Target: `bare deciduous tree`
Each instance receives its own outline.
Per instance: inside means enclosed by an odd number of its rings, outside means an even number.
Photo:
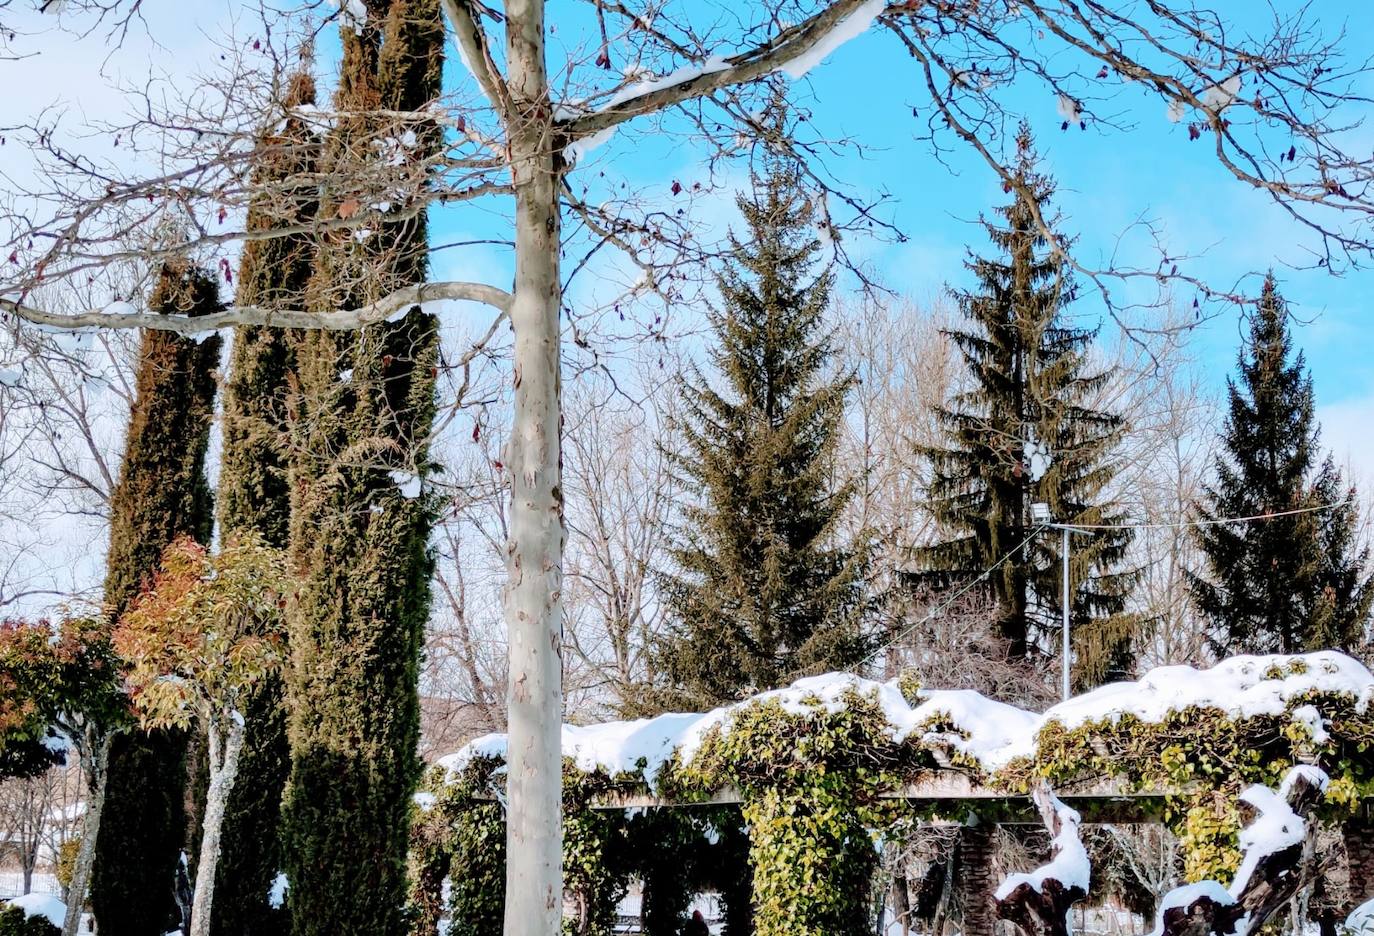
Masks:
[[[1217,416],[1216,401],[1206,388],[1198,368],[1176,336],[1150,343],[1145,351],[1128,347],[1112,365],[1114,404],[1129,426],[1120,449],[1122,469],[1113,486],[1115,495],[1137,527],[1132,547],[1132,564],[1141,571],[1132,601],[1149,628],[1136,643],[1138,668],[1181,663],[1200,664],[1206,660],[1205,625],[1193,606],[1185,573],[1198,563],[1193,535],[1187,525],[1194,517],[1194,505],[1209,470]]]
[[[565,470],[569,494],[568,526],[570,535],[566,561],[568,592],[565,614],[565,634],[570,653],[595,674],[593,690],[601,696],[603,711],[632,712],[643,703],[643,689],[654,681],[650,654],[663,623],[664,610],[659,601],[653,575],[661,566],[677,492],[668,457],[660,442],[666,433],[665,409],[672,402],[651,391],[652,379],[640,379],[641,392],[652,394],[642,401],[625,401],[605,382],[579,384],[569,395],[565,425]],[[661,371],[654,376],[663,383],[672,379]]]
[[[70,836],[71,779],[69,770],[62,766],[56,766],[31,778],[13,778],[0,782],[0,842],[4,842],[4,858],[16,861],[22,875],[22,893],[27,894],[32,891],[34,875],[42,858],[53,860],[57,854],[56,848],[65,838],[60,833]]]

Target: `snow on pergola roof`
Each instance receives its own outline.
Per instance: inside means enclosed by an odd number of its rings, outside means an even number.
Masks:
[[[651,790],[668,763],[690,764],[713,729],[728,733],[741,711],[771,701],[792,714],[818,716],[843,709],[856,695],[874,701],[886,720],[894,743],[917,740],[922,747],[962,754],[991,776],[1019,759],[1034,757],[1041,730],[1053,722],[1070,730],[1092,724],[1115,724],[1128,716],[1146,724],[1162,722],[1173,714],[1192,709],[1214,710],[1232,719],[1288,715],[1305,726],[1317,743],[1325,740],[1326,730],[1322,714],[1313,704],[1291,705],[1316,694],[1348,698],[1363,715],[1374,701],[1374,674],[1357,660],[1333,650],[1299,655],[1237,656],[1206,669],[1174,665],[1153,670],[1138,681],[1110,684],[1036,713],[987,698],[972,690],[919,690],[914,701],[908,701],[895,681],[879,682],[840,672],[798,680],[787,688],[771,691],[704,713],[672,713],[648,719],[562,727],[562,752],[581,770],[611,776],[642,773]],[[438,762],[455,778],[478,758],[505,760],[506,735],[489,733]]]

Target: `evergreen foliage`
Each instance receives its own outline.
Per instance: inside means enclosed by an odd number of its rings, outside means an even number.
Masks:
[[[58,623],[45,620],[33,622],[9,619],[0,622],[0,698],[0,778],[31,776],[65,759],[69,765],[76,765],[83,747],[89,753],[104,738],[129,727],[131,720],[117,657],[110,643],[109,622],[99,618],[73,618]],[[70,739],[64,747],[53,743],[60,734]],[[37,751],[35,764],[29,760],[34,747]]]
[[[104,592],[105,611],[116,620],[155,574],[165,547],[182,534],[208,543],[213,524],[212,497],[204,467],[214,406],[215,378],[222,342],[215,334],[201,341],[161,331],[144,331],[136,377],[136,398],[131,412],[120,478],[110,498],[111,535]],[[166,263],[148,303],[151,310],[163,314],[200,315],[218,311],[221,307],[214,278],[183,260]]]
[[[689,919],[694,895],[713,890],[723,902],[724,936],[748,936],[753,933],[750,897],[749,843],[739,808],[732,806],[695,806],[689,810],[653,809],[621,814],[595,808],[590,801],[608,788],[605,775],[583,773],[570,758],[564,763],[566,835],[564,839],[565,893],[576,910],[563,924],[569,936],[608,934],[615,930],[616,908],[631,878],[641,881],[641,923],[647,936],[679,936]],[[435,936],[441,918],[447,918],[449,936],[500,936],[503,927],[506,853],[505,810],[489,793],[499,782],[500,760],[479,756],[454,773],[447,767],[435,767],[425,779],[426,796],[413,826],[411,916],[411,936]]]
[[[287,547],[290,502],[287,484],[286,395],[298,335],[286,329],[244,326],[235,331],[222,415],[223,449],[218,496],[221,538],[255,532],[273,547]],[[281,802],[290,764],[281,674],[273,671],[251,693],[244,712],[248,728],[237,779],[226,810],[216,886],[214,933],[218,936],[264,936],[288,931],[286,911],[271,907],[267,895],[283,861],[280,838]],[[236,300],[241,304],[277,308],[302,308],[313,265],[313,242],[305,235],[248,241],[241,256]],[[314,168],[319,143],[308,126],[292,117],[279,132],[260,140],[257,182],[271,190]],[[315,192],[301,196],[288,188],[286,197],[265,196],[249,209],[247,229],[266,230],[297,223],[316,214]],[[315,87],[307,62],[291,81],[282,105],[289,108],[315,103]]]
[[[1201,520],[1307,510],[1258,522],[1213,524],[1195,527],[1195,536],[1207,569],[1189,577],[1194,600],[1211,625],[1211,643],[1218,654],[1284,652],[1323,648],[1351,648],[1360,644],[1368,627],[1374,594],[1368,573],[1368,550],[1356,544],[1357,507],[1353,488],[1347,489],[1330,457],[1318,466],[1318,434],[1313,387],[1301,351],[1295,351],[1287,322],[1287,308],[1272,277],[1267,278],[1238,362],[1239,380],[1228,379],[1229,409],[1215,466],[1216,481],[1206,489],[1197,510]],[[1335,509],[1309,509],[1340,503]]]
[[[813,209],[794,164],[772,157],[763,177],[753,176],[753,193],[736,199],[749,231],[746,240],[731,237],[731,258],[717,276],[723,309],[712,315],[713,363],[726,384],[719,392],[697,371],[682,382],[686,416],[676,427],[681,446],[673,454],[675,466],[700,499],[689,507],[672,556],[675,568],[662,583],[674,625],[660,662],[671,684],[668,704],[708,707],[753,691],[776,687],[806,673],[852,666],[864,657],[862,586],[866,560],[862,546],[837,544],[837,523],[854,490],[851,479],[835,479],[834,453],[851,375],[833,376],[833,346],[824,321],[833,280],[829,271],[814,273],[821,246],[813,231]]]
[[[164,548],[181,535],[208,543],[212,525],[212,500],[204,465],[213,413],[221,341],[216,335],[202,341],[149,330],[143,334],[133,404],[120,478],[111,498],[111,536],[104,596],[107,613],[117,619],[156,571]],[[148,733],[130,732],[117,737],[111,750],[109,783],[91,890],[91,902],[103,936],[146,936],[164,933],[180,920],[174,897],[174,877],[185,837],[186,735],[172,729]],[[205,315],[221,308],[214,278],[184,260],[165,263],[148,307],[163,314]]]
[[[0,906],[0,936],[60,936],[61,929],[53,924],[46,917],[36,915],[30,916],[23,908],[12,906]]]
[[[0,622],[0,685],[5,688],[0,694],[0,779],[29,778],[39,776],[64,760],[53,730],[53,702],[58,689],[53,676],[57,668],[54,651],[50,644],[53,630],[41,622],[36,626],[20,620],[6,619]]]
[[[967,263],[979,285],[954,294],[968,325],[947,332],[965,360],[969,385],[937,413],[946,441],[922,450],[932,467],[930,502],[946,538],[918,550],[916,582],[941,589],[963,587],[1003,559],[986,583],[997,608],[997,627],[1012,659],[1026,659],[1061,620],[1062,582],[1059,536],[1048,532],[1032,536],[1031,503],[1046,502],[1056,522],[1084,525],[1113,524],[1121,514],[1103,493],[1117,470],[1111,455],[1124,430],[1120,416],[1094,408],[1093,399],[1106,382],[1106,374],[1089,371],[1087,356],[1095,331],[1067,324],[1065,311],[1076,291],[1062,257],[1052,249],[1035,218],[1037,212],[1052,224],[1047,208],[1055,186],[1039,169],[1028,129],[1023,125],[1019,134],[1014,201],[997,211],[1003,222],[982,222],[998,254],[995,258],[974,257]],[[1076,686],[1083,687],[1128,675],[1132,666],[1130,644],[1135,622],[1123,612],[1135,574],[1118,571],[1132,537],[1128,530],[1100,530],[1073,537],[1070,574]],[[1031,476],[1025,452],[1034,441],[1047,448],[1051,462],[1038,479]]]
[[[290,911],[294,936],[336,936],[340,933],[398,936],[405,932],[406,864],[411,798],[418,777],[419,667],[423,630],[428,615],[431,560],[426,547],[435,509],[429,497],[407,497],[402,481],[428,471],[427,439],[434,413],[438,334],[434,317],[416,308],[397,321],[347,333],[309,332],[296,347],[297,393],[288,416],[292,432],[290,562],[301,584],[289,628],[292,659],[287,675],[288,729],[292,761],[283,814]],[[430,158],[441,136],[427,120],[410,124],[415,144],[388,154],[402,133],[373,116],[378,109],[420,113],[439,93],[444,29],[437,0],[370,0],[367,21],[345,26],[337,109],[345,113],[325,140],[321,167],[365,187],[367,174],[356,172],[360,158],[412,172]],[[369,222],[370,238],[337,237],[322,245],[307,293],[313,309],[355,307],[422,279],[427,268],[424,207],[411,217],[395,194],[344,185],[321,203],[325,217],[347,214],[346,206],[391,202],[396,221]]]

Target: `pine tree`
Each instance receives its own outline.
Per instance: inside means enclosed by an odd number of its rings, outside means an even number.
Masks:
[[[672,704],[710,706],[751,691],[773,688],[803,674],[853,666],[866,652],[862,631],[864,555],[862,548],[836,543],[838,520],[854,489],[851,480],[835,480],[834,456],[850,376],[830,377],[834,351],[824,321],[832,284],[830,272],[814,273],[820,243],[814,234],[812,205],[793,165],[773,157],[763,178],[753,177],[753,194],[736,199],[748,229],[747,240],[731,239],[731,258],[717,277],[723,309],[710,317],[716,343],[711,358],[726,387],[718,391],[697,371],[683,381],[686,415],[677,427],[682,443],[673,460],[687,484],[700,492],[699,502],[689,506],[663,589],[675,624],[661,662],[676,694]]]
[[[223,447],[218,496],[220,535],[226,542],[241,533],[258,533],[271,547],[287,547],[290,507],[287,468],[285,401],[298,333],[266,327],[242,327],[235,331],[222,414]],[[290,766],[282,678],[273,672],[251,693],[245,714],[248,730],[224,821],[212,923],[215,936],[261,936],[288,931],[285,910],[271,908],[267,894],[283,866],[280,837],[281,801]],[[254,181],[271,192],[249,209],[247,229],[268,230],[296,223],[315,215],[315,195],[277,191],[314,168],[318,143],[310,128],[297,118],[289,118],[282,129],[259,142],[261,160]],[[237,290],[237,303],[274,308],[302,309],[313,264],[313,243],[303,235],[248,241],[241,256]],[[315,90],[308,60],[288,84],[282,103],[286,109],[315,103]]]
[[[405,932],[406,859],[411,798],[418,777],[419,665],[432,570],[427,545],[435,510],[429,497],[408,497],[408,477],[426,472],[438,361],[438,328],[433,316],[415,308],[397,321],[346,333],[308,331],[296,349],[297,393],[288,414],[292,433],[290,558],[301,584],[289,628],[292,662],[286,678],[291,769],[283,812],[285,853],[293,936],[336,936],[341,933],[397,936]],[[326,139],[320,164],[335,179],[359,178],[359,158],[423,165],[440,143],[439,129],[425,120],[400,129],[376,111],[419,113],[439,94],[444,30],[437,0],[369,0],[367,21],[345,26],[337,108],[343,114]],[[320,209],[325,217],[344,216],[345,206],[392,201],[397,220],[369,223],[371,237],[341,236],[322,245],[308,290],[310,306],[319,310],[358,306],[425,277],[427,262],[424,206],[410,218],[403,199],[343,183],[329,192]]]
[[[166,546],[182,534],[208,544],[213,521],[212,498],[205,470],[221,343],[217,335],[200,342],[168,332],[147,331],[143,335],[136,379],[136,396],[131,414],[120,478],[111,498],[111,535],[104,595],[106,611],[116,619],[154,574]],[[184,802],[186,738],[181,731],[121,734],[111,750],[108,789],[91,888],[91,902],[103,936],[146,936],[164,933],[179,919],[174,898],[174,877],[185,836]],[[184,261],[167,262],[149,301],[150,309],[166,314],[199,315],[220,309],[215,279]]]
[[[1374,592],[1365,573],[1368,555],[1355,547],[1356,506],[1330,459],[1317,468],[1318,440],[1313,386],[1302,352],[1295,352],[1287,321],[1287,308],[1271,275],[1265,282],[1246,343],[1238,357],[1239,380],[1228,379],[1229,410],[1222,436],[1222,450],[1215,459],[1215,482],[1206,489],[1197,510],[1202,521],[1298,511],[1258,522],[1205,524],[1195,528],[1196,540],[1205,558],[1206,570],[1189,577],[1194,600],[1212,626],[1211,643],[1216,654],[1290,652],[1331,647],[1349,649],[1359,643],[1368,625]],[[1335,503],[1344,505],[1333,509],[1312,509]]]
[[[1015,199],[999,211],[1002,222],[982,222],[999,255],[995,258],[973,257],[967,264],[979,285],[954,294],[968,326],[947,332],[965,361],[970,386],[937,412],[946,437],[943,444],[922,450],[932,467],[931,506],[946,538],[918,550],[914,583],[942,590],[966,587],[992,568],[986,587],[998,610],[996,626],[1012,660],[1025,660],[1042,645],[1055,649],[1063,599],[1058,535],[1032,535],[1030,504],[1045,502],[1058,523],[1112,526],[1121,515],[1103,492],[1117,471],[1111,456],[1124,431],[1121,417],[1092,407],[1107,375],[1089,371],[1088,353],[1096,331],[1069,325],[1066,310],[1076,293],[1061,254],[1052,249],[1035,217],[1037,211],[1051,225],[1048,208],[1055,186],[1039,169],[1029,130],[1023,124],[1017,138]],[[1083,688],[1130,672],[1130,642],[1134,621],[1123,612],[1134,574],[1118,571],[1132,537],[1127,530],[1096,530],[1090,535],[1075,535],[1071,550],[1070,587],[1074,641],[1074,683]],[[1048,466],[1030,463],[1026,453],[1036,444],[1048,454]]]

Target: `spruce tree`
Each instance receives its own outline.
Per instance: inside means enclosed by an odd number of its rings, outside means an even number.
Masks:
[[[1321,648],[1350,649],[1361,642],[1369,622],[1374,593],[1366,574],[1368,554],[1355,546],[1356,505],[1330,458],[1318,467],[1318,433],[1313,386],[1302,352],[1295,351],[1287,320],[1287,308],[1271,275],[1265,282],[1250,325],[1249,337],[1238,357],[1239,380],[1228,378],[1228,413],[1214,467],[1215,481],[1206,488],[1197,512],[1203,521],[1281,513],[1288,514],[1256,522],[1202,524],[1194,532],[1207,567],[1189,577],[1194,600],[1211,625],[1211,644],[1218,656],[1239,653],[1294,653]]]
[[[433,422],[439,334],[434,317],[415,307],[396,321],[345,333],[311,330],[296,347],[296,392],[288,416],[292,434],[290,558],[301,585],[288,629],[293,661],[286,678],[291,770],[282,814],[293,936],[336,936],[341,933],[398,936],[405,932],[406,862],[410,801],[418,778],[419,670],[423,631],[428,614],[431,562],[426,543],[435,517],[430,498],[414,495],[412,477],[428,469],[427,438]],[[323,217],[344,217],[350,207],[388,202],[397,219],[369,222],[370,237],[335,237],[322,244],[307,294],[313,309],[356,307],[423,278],[428,268],[424,206],[412,214],[403,197],[368,189],[358,160],[370,159],[401,169],[429,161],[441,140],[437,126],[420,119],[401,129],[377,111],[421,113],[439,93],[444,33],[438,0],[367,0],[368,17],[342,28],[343,50],[336,108],[342,115],[324,142],[321,171],[340,181],[321,203]]]
[[[1359,515],[1357,491],[1353,485],[1346,485],[1329,454],[1313,482],[1310,499],[1316,507],[1338,503],[1343,506],[1316,511],[1320,592],[1315,601],[1307,648],[1337,648],[1351,653],[1368,644],[1371,613],[1374,608],[1374,577],[1370,573],[1370,546],[1358,542]]]
[[[167,545],[183,534],[208,544],[213,522],[212,498],[205,471],[221,342],[217,335],[200,342],[168,332],[148,331],[143,334],[136,378],[136,389],[120,477],[110,499],[111,531],[104,596],[105,611],[116,619],[151,578]],[[174,895],[174,877],[185,838],[186,735],[176,730],[146,733],[133,732],[118,736],[111,752],[108,788],[91,888],[91,902],[103,936],[147,936],[165,933],[179,918]],[[166,314],[199,315],[220,309],[215,279],[184,260],[166,263],[148,304],[152,310]]]
[[[671,554],[675,568],[662,582],[673,624],[661,663],[672,687],[671,705],[709,706],[787,683],[798,676],[855,665],[864,656],[863,603],[864,549],[837,542],[837,523],[853,492],[853,481],[835,478],[835,453],[850,375],[833,375],[832,337],[824,321],[833,280],[830,271],[816,271],[819,242],[813,229],[813,209],[794,164],[771,157],[764,176],[753,176],[753,192],[736,199],[749,233],[745,240],[731,236],[731,254],[717,278],[722,308],[710,316],[716,345],[710,357],[724,384],[719,391],[697,370],[683,380],[685,415],[676,428],[681,441],[673,462],[698,500],[685,509],[685,520]]]
[[[940,591],[966,587],[995,566],[985,585],[997,609],[996,626],[1012,660],[1025,660],[1042,646],[1057,653],[1062,600],[1062,571],[1057,533],[1032,536],[1031,503],[1046,502],[1056,522],[1108,526],[1119,521],[1120,511],[1103,493],[1117,470],[1111,455],[1123,432],[1122,418],[1091,405],[1107,376],[1089,369],[1088,353],[1096,331],[1070,325],[1066,309],[1076,293],[1061,253],[1052,249],[1034,216],[1037,209],[1049,224],[1053,182],[1040,171],[1028,128],[1023,123],[1018,136],[1013,200],[983,225],[998,254],[992,258],[974,256],[967,264],[978,284],[973,289],[953,293],[968,325],[946,332],[963,357],[970,383],[937,413],[946,439],[922,451],[931,464],[930,499],[943,538],[918,550],[914,582]],[[1134,574],[1118,571],[1132,537],[1128,530],[1095,530],[1072,540],[1070,577],[1075,683],[1081,688],[1128,674],[1132,664],[1130,646],[1133,621],[1124,611]],[[1048,453],[1048,466],[1029,464],[1026,451],[1037,445]]]
[[[258,533],[271,547],[287,547],[290,503],[287,481],[286,396],[298,333],[267,327],[243,327],[235,330],[221,422],[223,445],[217,502],[222,540],[243,533]],[[285,909],[270,907],[268,893],[283,861],[280,838],[281,802],[290,764],[282,681],[275,673],[263,679],[247,701],[248,731],[223,824],[212,927],[216,936],[265,936],[288,931]],[[315,215],[315,193],[300,194],[291,187],[315,167],[318,143],[310,128],[294,116],[279,130],[259,141],[260,162],[254,180],[268,192],[249,209],[247,229],[268,230],[296,224]],[[313,243],[306,235],[249,240],[240,259],[236,302],[270,308],[302,309],[313,266]],[[315,103],[315,87],[306,62],[287,86],[281,105],[288,109]]]

